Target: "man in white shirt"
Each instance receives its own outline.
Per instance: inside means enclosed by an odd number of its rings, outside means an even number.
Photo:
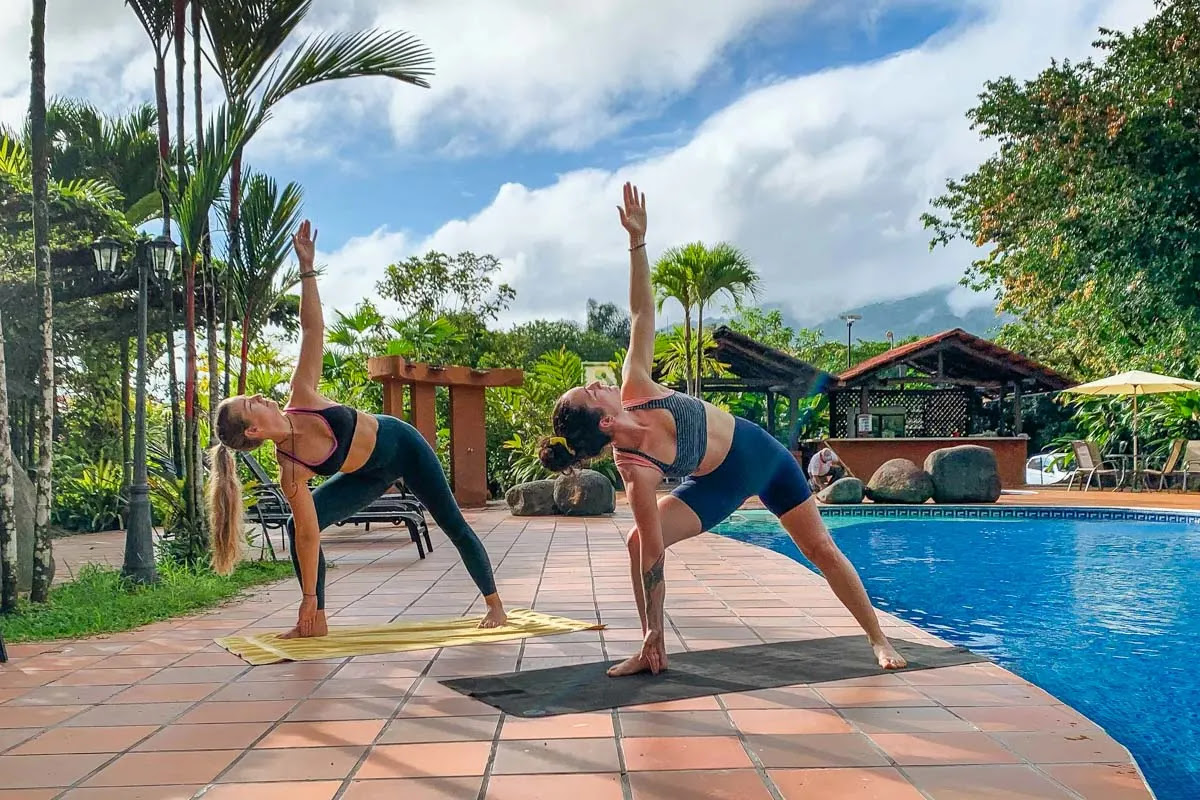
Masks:
[[[811,484],[814,491],[819,491],[844,475],[844,469],[835,452],[827,446],[813,455],[809,462],[808,469]]]

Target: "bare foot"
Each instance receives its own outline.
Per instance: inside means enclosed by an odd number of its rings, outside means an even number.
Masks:
[[[328,635],[328,625],[323,611],[318,613],[312,624],[310,632],[306,634],[301,631],[300,625],[296,626],[287,632],[279,636],[280,639],[307,638],[322,637]]]
[[[477,626],[482,629],[489,629],[504,626],[507,622],[507,616],[505,611],[502,606],[490,607],[487,613]]]
[[[612,667],[608,670],[606,674],[611,677],[617,677],[633,675],[650,670],[649,664],[642,657],[639,653]]]
[[[907,663],[903,656],[901,656],[889,642],[885,640],[881,643],[872,645],[875,654],[880,667],[884,669],[899,669],[905,667]]]

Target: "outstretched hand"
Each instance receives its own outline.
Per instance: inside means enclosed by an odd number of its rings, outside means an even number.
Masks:
[[[646,202],[644,193],[640,193],[635,185],[627,182],[624,185],[624,207],[618,206],[618,210],[622,226],[627,230],[631,239],[643,240],[645,236],[647,222],[646,213]]]
[[[315,256],[315,244],[317,237],[317,232],[311,228],[310,220],[304,220],[292,238],[294,250],[301,264],[312,267]]]

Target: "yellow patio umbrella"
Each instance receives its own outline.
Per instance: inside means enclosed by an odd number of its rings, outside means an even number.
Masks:
[[[1136,474],[1138,459],[1138,395],[1176,393],[1200,390],[1200,382],[1135,370],[1125,372],[1063,390],[1067,392],[1086,395],[1133,395],[1133,465]]]

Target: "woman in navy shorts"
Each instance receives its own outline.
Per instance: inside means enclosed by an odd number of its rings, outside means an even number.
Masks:
[[[655,304],[645,246],[645,196],[626,183],[623,208],[618,207],[621,223],[630,236],[631,269],[630,300],[632,330],[620,388],[595,382],[566,392],[558,401],[552,418],[555,435],[543,441],[539,460],[552,471],[566,471],[598,455],[611,443],[636,523],[628,538],[635,595],[645,637],[639,653],[608,670],[612,677],[650,670],[656,674],[667,666],[663,615],[665,595],[663,572],[665,549],[711,528],[734,512],[747,498],[757,495],[778,518],[806,557],[821,571],[838,597],[864,629],[882,668],[902,668],[906,663],[885,637],[856,570],[834,543],[822,521],[803,471],[790,452],[760,427],[697,398],[669,390],[651,380],[655,334]],[[657,489],[665,476],[684,479],[672,493],[658,498]]]

